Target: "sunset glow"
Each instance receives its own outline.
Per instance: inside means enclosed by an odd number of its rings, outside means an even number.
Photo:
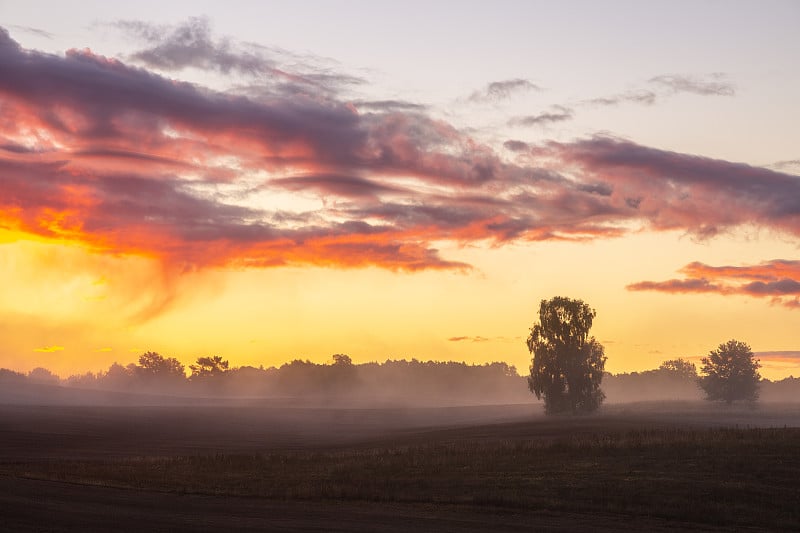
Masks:
[[[173,4],[156,20],[140,15],[162,10],[87,2],[74,9],[43,2],[0,3],[0,106],[0,366],[24,372],[43,366],[63,376],[129,363],[147,349],[190,363],[200,356],[222,355],[234,365],[276,365],[298,358],[322,362],[341,352],[360,362],[407,358],[476,362],[506,361],[524,374],[531,359],[524,342],[541,299],[559,295],[583,299],[598,311],[593,333],[606,348],[607,370],[617,373],[649,369],[670,358],[695,360],[732,337],[748,343],[761,358],[764,378],[800,376],[800,140],[798,3],[774,1],[761,4],[577,2],[569,9],[546,3],[477,4],[457,14],[431,7],[427,22],[412,17],[424,4],[409,5],[392,21],[399,29],[374,37],[390,15],[371,3],[284,5]],[[559,24],[576,8],[593,12],[593,26]],[[680,39],[664,20],[682,20]]]

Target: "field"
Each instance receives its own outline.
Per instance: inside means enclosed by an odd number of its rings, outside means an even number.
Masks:
[[[790,404],[732,408],[695,403],[610,405],[591,417],[544,417],[534,405],[448,408],[329,409],[241,403],[221,406],[80,407],[0,406],[0,515],[6,528],[17,531],[116,530],[196,531],[218,529],[293,531],[417,531],[553,530],[798,529],[800,519],[800,406]]]

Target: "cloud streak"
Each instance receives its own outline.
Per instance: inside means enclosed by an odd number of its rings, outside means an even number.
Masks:
[[[54,353],[60,351],[62,351],[66,348],[62,346],[52,345],[54,346],[48,346],[36,348],[33,350],[34,352],[47,353]]]
[[[703,96],[735,96],[735,86],[727,80],[724,74],[717,73],[706,76],[697,76],[673,74],[655,76],[646,81],[651,88],[641,88],[588,100],[583,103],[593,106],[615,106],[627,103],[637,104],[650,106],[655,104],[659,99],[681,93],[693,94]]]
[[[711,266],[698,262],[690,263],[680,270],[684,278],[658,282],[646,281],[631,284],[626,288],[633,291],[655,291],[674,294],[697,293],[709,293],[723,295],[741,295],[758,298],[769,298],[772,303],[800,310],[800,261],[792,260],[772,260],[755,265],[743,266]]]
[[[452,342],[486,342],[490,339],[482,336],[457,336],[446,339],[449,341]]]
[[[533,91],[540,91],[542,88],[526,79],[517,78],[492,82],[484,88],[476,91],[470,95],[469,100],[473,102],[494,102],[508,99],[518,94]]]
[[[191,67],[228,73],[234,71],[246,74],[265,73],[273,71],[275,67],[273,62],[258,54],[238,49],[229,39],[214,39],[208,19],[203,17],[192,17],[185,22],[176,26],[157,26],[140,21],[127,20],[115,22],[115,26],[147,42],[150,46],[132,54],[131,58],[141,62],[150,67],[173,71]]]
[[[602,106],[615,106],[624,103],[632,103],[646,105],[652,105],[657,101],[657,96],[655,92],[647,90],[636,90],[604,97],[600,97],[589,100],[587,103],[591,105]]]
[[[113,26],[145,42],[146,47],[130,55],[130,59],[151,68],[172,72],[193,68],[260,79],[266,86],[262,90],[287,94],[310,94],[318,96],[330,96],[344,87],[365,83],[362,78],[339,72],[333,72],[321,65],[323,60],[309,56],[299,57],[278,49],[246,43],[241,43],[229,38],[214,36],[209,20],[205,17],[192,17],[178,25],[157,25],[137,20],[118,20]]]
[[[692,76],[672,74],[674,75],[661,75],[654,77],[649,80],[650,83],[669,90],[674,93],[689,93],[704,96],[735,96],[735,89],[733,85],[725,80],[723,75],[716,74],[703,78]]]
[[[571,120],[573,116],[572,110],[561,106],[554,106],[553,111],[532,115],[511,118],[508,123],[509,126],[522,126],[526,127],[537,126],[544,126],[550,124]]]

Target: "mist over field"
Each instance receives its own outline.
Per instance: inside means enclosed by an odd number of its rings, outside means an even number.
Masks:
[[[449,362],[390,361],[357,365],[339,354],[329,366],[297,360],[277,368],[233,368],[211,375],[194,365],[191,378],[177,371],[155,376],[140,365],[114,365],[106,372],[73,376],[63,380],[41,367],[25,375],[0,369],[0,510],[4,523],[16,531],[39,531],[44,523],[39,509],[44,496],[56,513],[47,523],[53,531],[139,531],[143,527],[181,531],[235,528],[247,531],[280,528],[287,531],[330,530],[404,531],[408,528],[437,531],[512,531],[535,524],[540,529],[579,527],[600,531],[680,529],[757,526],[792,528],[800,524],[795,498],[800,467],[800,435],[788,428],[800,427],[799,379],[760,382],[760,402],[705,402],[694,378],[664,369],[603,377],[606,402],[592,415],[548,415],[528,388],[527,378],[505,363],[470,365]],[[152,355],[142,361],[176,368]],[[731,509],[716,502],[738,501]],[[119,514],[134,518],[120,524]]]
[[[42,367],[25,374],[0,368],[0,401],[7,403],[86,405],[146,405],[209,404],[248,400],[300,406],[381,407],[416,407],[527,404],[534,406],[540,404],[528,388],[528,376],[520,374],[516,368],[500,362],[479,365],[451,362],[388,360],[383,363],[353,364],[347,356],[338,355],[338,362],[323,365],[297,359],[276,368],[237,367],[211,375],[198,375],[187,378],[184,374],[150,375],[137,372],[137,365],[131,364],[126,367],[115,363],[106,372],[77,374],[63,379]],[[650,371],[605,375],[602,384],[606,404],[668,401],[701,401],[704,396],[695,376],[687,376],[664,369],[655,369]],[[759,385],[760,402],[800,402],[800,379],[790,377],[778,381],[762,380]]]

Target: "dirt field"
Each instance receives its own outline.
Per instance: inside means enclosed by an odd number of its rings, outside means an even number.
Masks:
[[[0,406],[0,530],[19,531],[197,531],[218,529],[289,531],[386,531],[637,530],[736,529],[741,526],[791,529],[800,524],[796,503],[800,498],[800,431],[782,428],[800,427],[800,406],[788,404],[730,408],[700,403],[610,405],[594,416],[545,418],[534,405],[449,408],[333,409],[243,404],[219,406],[123,407]]]

